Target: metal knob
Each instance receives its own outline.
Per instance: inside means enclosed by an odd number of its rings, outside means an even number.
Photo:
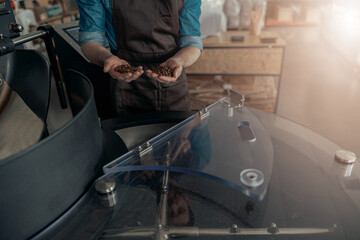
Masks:
[[[356,157],[355,153],[345,150],[341,149],[339,150],[337,150],[335,154],[335,160],[339,162],[340,163],[347,164],[351,164],[355,162],[356,161]]]
[[[234,109],[229,103],[228,108],[228,117],[233,117],[234,113]]]
[[[113,192],[115,190],[116,184],[115,180],[110,178],[105,178],[98,180],[95,185],[95,187],[96,191],[100,194],[107,194]]]
[[[18,33],[23,31],[24,28],[23,27],[21,24],[13,23],[13,22],[8,25],[10,31],[14,33]]]
[[[244,169],[240,174],[240,179],[243,184],[249,187],[257,187],[261,186],[264,182],[264,175],[260,170],[256,169]]]
[[[95,190],[96,190],[98,194],[98,198],[100,201],[101,205],[103,205],[105,207],[112,207],[116,205],[117,201],[116,191],[115,190],[116,186],[116,182],[114,179],[110,178],[103,178],[99,180],[98,180],[95,185]]]

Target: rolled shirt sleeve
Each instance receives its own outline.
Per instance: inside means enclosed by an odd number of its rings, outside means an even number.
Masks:
[[[89,42],[95,42],[100,44],[104,46],[106,46],[106,42],[105,33],[103,32],[97,31],[93,32],[81,31],[79,33],[79,44],[82,45]]]
[[[82,45],[88,42],[95,42],[107,47],[108,43],[113,51],[117,49],[116,43],[116,39],[113,25],[111,4],[111,0],[76,0],[79,9],[80,17],[79,28],[80,26],[79,39],[79,44]],[[189,47],[196,47],[202,50],[203,46],[201,36],[199,19],[201,12],[201,0],[184,0],[184,6],[179,15],[180,29],[179,46],[180,48]]]
[[[95,42],[107,47],[109,43],[112,49],[116,48],[114,36],[108,36],[114,34],[111,16],[111,6],[109,1],[95,0],[76,0],[79,9],[80,17],[79,25],[80,29],[79,34],[79,44],[82,45],[88,42]],[[106,22],[110,20],[107,18],[111,18],[111,22]]]
[[[201,37],[200,26],[199,18],[201,13],[201,0],[184,0],[184,6],[179,15],[180,27],[180,33],[179,46],[180,48],[189,47],[195,47],[199,48],[203,51],[203,46]]]

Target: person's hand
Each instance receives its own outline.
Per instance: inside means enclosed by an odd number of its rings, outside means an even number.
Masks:
[[[173,76],[170,77],[166,76],[160,76],[154,72],[150,70],[146,70],[146,72],[147,76],[154,80],[164,83],[175,82],[182,72],[183,70],[183,66],[180,61],[175,58],[170,58],[165,62],[159,65],[165,67],[165,66],[169,67],[174,70],[173,72]]]
[[[104,61],[104,67],[103,69],[105,73],[109,73],[110,74],[112,78],[123,81],[128,82],[130,82],[136,79],[141,75],[145,72],[141,69],[144,68],[141,66],[137,67],[138,69],[136,72],[132,73],[120,73],[115,70],[118,67],[122,65],[129,65],[127,61],[121,59],[114,55],[113,55],[109,57]]]

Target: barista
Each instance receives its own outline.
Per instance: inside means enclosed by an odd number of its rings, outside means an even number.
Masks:
[[[80,42],[83,53],[90,61],[102,67],[105,72],[111,75],[111,91],[116,113],[122,115],[137,113],[161,111],[190,111],[190,104],[187,80],[183,69],[193,64],[199,58],[202,48],[199,19],[200,13],[201,0],[123,0],[119,1],[113,0],[77,0],[80,13]],[[154,69],[160,65],[169,67],[174,70],[171,76],[161,76],[155,73]],[[128,73],[120,73],[116,71],[117,67],[128,64],[137,67],[136,71]],[[106,49],[106,39],[111,50]]]

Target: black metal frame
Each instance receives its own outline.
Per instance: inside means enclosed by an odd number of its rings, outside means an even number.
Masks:
[[[59,65],[57,60],[56,55],[53,39],[54,30],[52,26],[48,25],[42,25],[37,28],[37,31],[15,38],[5,37],[0,38],[0,56],[10,53],[14,51],[16,46],[22,45],[24,43],[31,41],[35,39],[41,38],[44,40],[49,59],[51,64],[51,68],[55,79],[57,91],[59,98],[60,104],[63,109],[67,108],[67,105],[64,88],[63,87],[62,78]]]

